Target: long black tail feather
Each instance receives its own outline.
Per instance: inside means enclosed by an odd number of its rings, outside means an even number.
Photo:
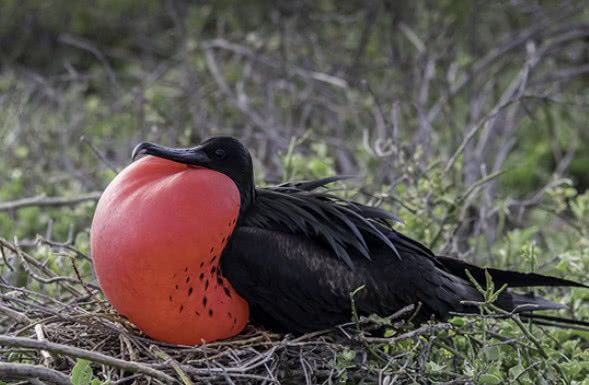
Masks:
[[[490,268],[482,268],[457,259],[441,256],[435,258],[449,271],[453,274],[464,279],[469,280],[464,270],[468,270],[476,281],[482,284],[486,282],[485,275],[485,270],[490,274],[496,287],[506,284],[510,287],[532,287],[537,286],[554,287],[558,286],[567,287],[578,287],[589,288],[587,285],[570,280],[534,273],[524,273],[512,271]]]
[[[532,323],[537,324],[561,328],[570,329],[574,329],[578,330],[589,331],[589,321],[585,321],[563,317],[545,315],[541,314],[529,313],[521,313],[520,317],[525,320],[530,320]]]
[[[505,284],[510,288],[542,286],[547,287],[557,287],[555,286],[589,288],[587,285],[570,280],[533,273],[525,273],[489,268],[483,268],[452,258],[441,256],[435,259],[448,272],[453,275],[469,281],[466,269],[478,283],[484,287],[486,282],[485,271],[490,274],[496,289]],[[565,317],[537,314],[536,311],[547,310],[562,310],[564,306],[549,299],[529,293],[525,294],[515,293],[509,290],[502,293],[494,304],[508,312],[519,315],[521,319],[530,321],[534,324],[559,328],[589,331],[589,322]],[[463,309],[470,313],[476,313],[479,311],[472,307]]]
[[[562,329],[572,330],[589,331],[589,322],[570,318],[546,315],[527,312],[517,314],[523,321],[529,321],[533,324],[538,325],[554,327]],[[462,316],[466,315],[471,316],[479,316],[479,314],[475,312],[469,314],[461,313],[451,313],[451,315],[455,315]]]

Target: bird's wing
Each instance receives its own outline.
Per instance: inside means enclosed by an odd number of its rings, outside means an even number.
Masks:
[[[240,220],[240,225],[271,230],[278,230],[289,233],[302,235],[310,239],[318,241],[333,251],[332,255],[340,259],[350,268],[354,267],[356,257],[362,259],[370,259],[372,244],[383,244],[387,246],[392,257],[401,258],[394,244],[386,234],[391,228],[387,221],[396,220],[395,216],[385,211],[342,200],[330,194],[278,187],[257,189],[255,202]]]
[[[460,299],[478,298],[478,293],[465,282],[437,269],[433,261],[406,250],[403,260],[388,258],[370,261],[363,259],[358,259],[354,269],[349,269],[339,258],[334,258],[330,249],[313,240],[303,236],[280,231],[249,227],[237,227],[221,259],[222,272],[238,293],[248,301],[255,320],[276,330],[300,332],[320,329],[349,321],[352,314],[350,293],[363,286],[355,297],[356,310],[361,314],[376,313],[382,315],[388,315],[409,304],[420,302],[424,304],[423,316],[428,317],[433,313],[444,319],[449,311],[456,310]],[[387,246],[382,246],[376,253],[382,252]]]

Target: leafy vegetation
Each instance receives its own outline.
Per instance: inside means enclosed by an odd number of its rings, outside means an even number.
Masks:
[[[72,370],[71,375],[71,381],[73,385],[108,385],[110,381],[107,380],[103,382],[98,379],[94,377],[92,367],[91,369],[90,361],[82,359],[78,359]]]
[[[0,269],[0,334],[49,340],[100,352],[125,360],[156,364],[162,372],[179,380],[249,383],[275,378],[285,382],[391,383],[558,384],[589,384],[589,332],[528,325],[526,321],[496,312],[490,291],[478,317],[455,317],[447,324],[432,323],[416,329],[400,325],[396,319],[358,319],[356,325],[318,335],[289,339],[250,329],[234,343],[234,362],[227,358],[229,346],[217,345],[189,351],[162,346],[159,356],[132,328],[110,311],[97,290],[91,267],[88,232],[96,198],[112,177],[128,163],[132,146],[141,139],[185,147],[213,135],[233,135],[243,140],[254,154],[257,180],[260,184],[341,174],[360,175],[355,181],[333,187],[344,196],[390,209],[405,221],[397,227],[440,253],[492,266],[557,275],[587,283],[589,268],[589,131],[586,126],[588,102],[589,12],[582,2],[473,2],[444,0],[437,2],[351,1],[217,2],[101,0],[92,5],[60,0],[44,1],[0,1],[0,234],[2,238]],[[148,374],[61,352],[18,347],[0,349],[0,362],[42,365],[67,376],[76,385],[144,379]],[[547,295],[568,306],[559,315],[589,320],[588,289],[550,290]],[[246,364],[253,358],[268,361],[252,368]],[[230,370],[205,372],[210,367]]]

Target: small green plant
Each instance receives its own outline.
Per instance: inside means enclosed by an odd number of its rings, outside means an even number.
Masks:
[[[78,358],[75,365],[72,370],[71,375],[71,381],[73,385],[109,385],[111,380],[102,381],[94,376],[89,360]]]

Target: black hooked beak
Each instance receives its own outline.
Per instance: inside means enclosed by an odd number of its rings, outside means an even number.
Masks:
[[[135,147],[132,153],[132,161],[135,161],[139,155],[151,155],[180,163],[193,165],[206,166],[210,161],[210,159],[201,146],[190,148],[175,148],[162,146],[148,142],[142,142]]]

